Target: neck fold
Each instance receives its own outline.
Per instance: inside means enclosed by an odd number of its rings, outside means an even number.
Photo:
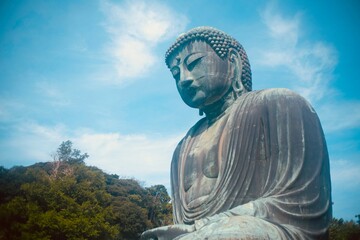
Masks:
[[[231,87],[228,92],[220,99],[214,103],[210,105],[203,107],[205,108],[200,109],[200,111],[204,112],[209,123],[213,123],[223,115],[224,115],[227,109],[232,105],[235,100],[234,96],[232,92],[232,91]]]

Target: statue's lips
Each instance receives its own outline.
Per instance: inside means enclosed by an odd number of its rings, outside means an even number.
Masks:
[[[192,84],[188,87],[183,91],[190,97],[194,97],[199,90],[200,89],[200,85],[197,84],[199,80],[205,77],[206,76],[202,76],[193,81],[193,84]]]

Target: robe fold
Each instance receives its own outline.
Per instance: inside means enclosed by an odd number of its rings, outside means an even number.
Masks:
[[[326,144],[320,122],[316,113],[307,101],[298,95],[286,89],[269,89],[243,94],[227,109],[221,120],[221,134],[217,142],[218,147],[217,160],[219,167],[218,177],[209,195],[199,206],[189,206],[185,199],[183,168],[192,147],[194,137],[200,134],[199,130],[204,124],[208,124],[206,118],[202,119],[192,127],[176,148],[171,165],[171,181],[174,217],[174,223],[179,224],[193,224],[204,219],[213,219],[221,215],[229,217],[240,216],[254,217],[253,225],[265,221],[268,226],[273,226],[279,237],[285,239],[327,239],[329,222],[332,216],[330,175],[329,168],[329,161]]]

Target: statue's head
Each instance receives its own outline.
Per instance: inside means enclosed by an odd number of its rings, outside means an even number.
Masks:
[[[201,109],[214,103],[226,96],[230,94],[235,98],[244,93],[252,90],[251,70],[247,55],[240,43],[230,36],[223,32],[210,27],[198,27],[180,35],[175,42],[166,53],[165,60],[175,79],[178,90],[185,103],[191,107],[197,108]]]

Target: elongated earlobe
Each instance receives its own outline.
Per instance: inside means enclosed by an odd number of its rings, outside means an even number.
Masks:
[[[242,83],[241,82],[241,81],[234,80],[232,83],[232,85],[234,97],[236,100],[244,91],[244,87]]]
[[[232,75],[231,78],[231,84],[234,98],[236,99],[242,94],[245,92],[245,88],[244,87],[241,80],[242,68],[242,64],[241,59],[237,51],[233,49],[230,49],[229,54],[229,59],[231,66]]]

